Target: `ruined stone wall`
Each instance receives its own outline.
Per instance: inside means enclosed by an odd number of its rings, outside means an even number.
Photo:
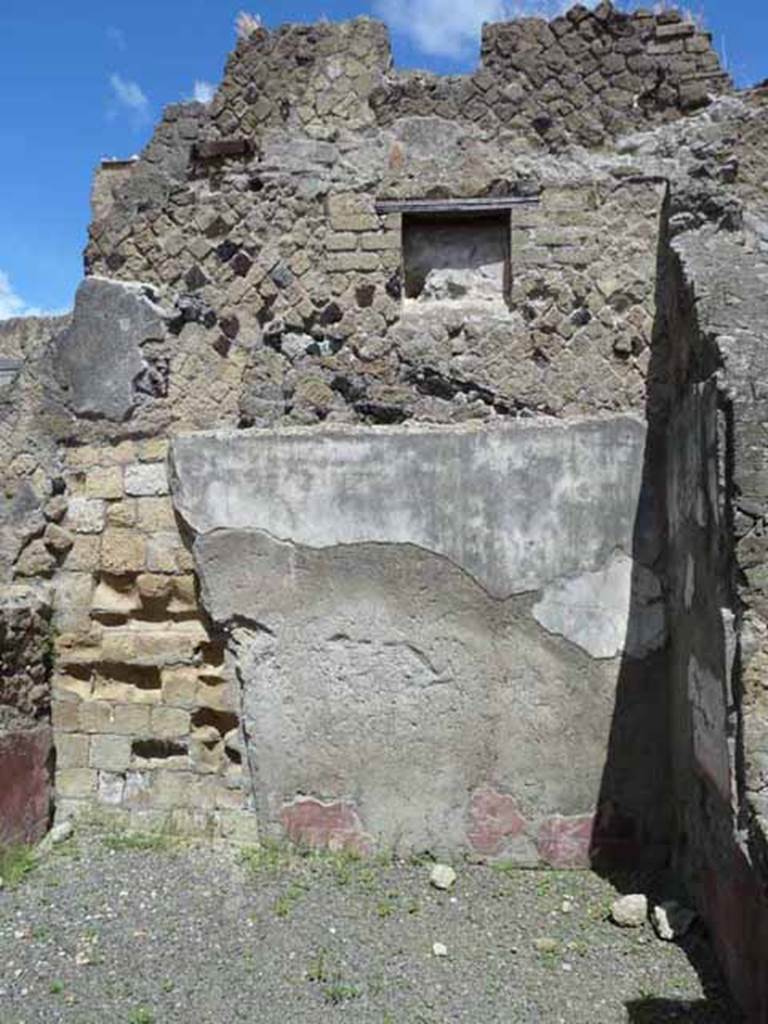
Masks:
[[[264,428],[323,432],[377,428],[416,446],[421,435],[459,439],[474,420],[491,439],[525,416],[538,429],[560,422],[558,450],[540,471],[556,487],[587,413],[609,431],[659,398],[652,346],[657,291],[658,229],[669,179],[685,179],[668,217],[681,227],[734,223],[727,100],[697,118],[674,120],[728,88],[706,36],[675,14],[623,16],[604,5],[546,23],[534,19],[485,29],[481,70],[453,80],[393,72],[385,29],[371,20],[258,32],[237,44],[214,102],[171,106],[140,159],[102,168],[97,177],[84,281],[71,320],[38,328],[12,328],[5,337],[34,335],[2,413],[8,465],[19,467],[34,527],[8,547],[4,575],[55,581],[53,713],[57,739],[58,813],[117,813],[136,823],[249,839],[257,836],[256,804],[267,827],[310,785],[287,772],[271,796],[259,781],[291,762],[273,735],[258,737],[258,655],[279,646],[246,617],[260,590],[243,591],[232,615],[217,615],[210,596],[222,580],[200,554],[201,534],[170,487],[166,457],[177,436],[215,428],[258,440]],[[387,608],[398,571],[407,574],[410,602],[437,577],[469,623],[466,651],[491,650],[488,694],[477,693],[477,673],[465,667],[446,690],[426,685],[415,728],[429,721],[431,699],[483,697],[488,714],[475,731],[484,749],[498,752],[500,768],[467,754],[468,771],[454,791],[437,781],[429,831],[409,841],[560,864],[587,863],[602,841],[618,839],[634,856],[669,839],[664,777],[666,661],[659,644],[637,655],[637,630],[649,605],[658,612],[657,580],[663,568],[656,497],[640,504],[611,552],[573,567],[566,556],[581,549],[583,535],[550,533],[558,572],[513,595],[489,596],[446,562],[440,545],[415,558],[407,529],[359,539],[360,556]],[[403,240],[409,216],[381,203],[416,199],[502,202],[511,247],[505,294],[479,303],[461,274],[435,278],[440,301],[404,296]],[[339,552],[314,553],[300,521],[282,539],[300,552],[284,571],[267,574],[275,606],[296,617],[279,654],[292,669],[275,673],[276,687],[303,675],[299,623],[306,610],[282,590],[284,580],[353,581],[352,594],[371,596]],[[386,664],[418,684],[447,653],[440,633],[426,655],[361,634],[346,640],[312,636],[329,665],[360,659],[372,676]],[[327,805],[340,831],[352,828],[349,765],[313,791],[316,804],[281,821],[291,835],[328,839]],[[467,547],[495,533],[487,516],[473,519],[462,503],[451,526]],[[368,792],[361,827],[394,841],[399,824]],[[513,765],[502,741],[530,691],[537,695]],[[598,589],[606,614],[594,637],[576,614],[581,599]],[[588,489],[625,449],[602,448],[600,472],[575,477]],[[561,737],[581,769],[577,781],[556,750]],[[361,550],[380,542],[393,547],[383,564]],[[533,537],[537,511],[528,508],[519,520]],[[259,509],[264,480],[242,499]],[[314,462],[298,462],[296,480],[311,479]],[[660,468],[639,456],[634,471],[654,475]],[[543,779],[525,776],[524,763],[542,766]],[[440,833],[441,799],[453,817]],[[304,497],[287,490],[299,518]],[[618,592],[621,616],[606,611]],[[522,670],[506,648],[529,659]]]
[[[671,842],[750,1019],[765,1019],[766,737],[764,346],[766,255],[765,93],[732,98],[708,37],[675,13],[622,15],[603,3],[545,23],[534,19],[485,27],[481,69],[456,79],[393,71],[385,28],[369,20],[257,32],[237,44],[213,103],[171,106],[140,159],[102,167],[97,175],[84,281],[71,319],[0,324],[0,578],[30,585],[23,604],[0,609],[0,630],[33,638],[31,649],[6,638],[14,736],[0,750],[37,796],[13,787],[0,821],[33,807],[24,835],[36,836],[48,813],[47,676],[51,662],[58,815],[112,814],[134,824],[251,841],[270,831],[308,843],[443,850],[560,866],[664,856]],[[509,235],[509,266],[440,265],[422,294],[411,295],[403,250],[414,217],[404,200],[441,202],[451,236],[493,225]],[[486,203],[483,220],[451,203]],[[55,600],[50,624],[41,587],[51,583]]]
[[[764,296],[765,257],[758,235],[716,234],[706,229],[682,232],[668,242],[660,325],[667,342],[661,374],[666,391],[659,408],[666,406],[667,486],[669,543],[670,675],[672,750],[677,825],[676,858],[711,929],[725,970],[750,1021],[764,1019],[768,1009],[764,964],[768,941],[766,814],[765,618],[763,605],[764,403],[761,394],[766,306]],[[744,223],[758,225],[765,211],[750,174],[745,174],[739,192],[745,200]],[[758,113],[744,138],[765,132],[764,118]]]
[[[55,336],[68,322],[67,317],[14,319],[0,323],[0,581],[7,581],[14,575],[26,578],[49,577],[57,566],[58,546],[57,523],[63,513],[63,502],[60,494],[59,463],[55,440],[44,417],[45,394],[50,375],[50,347]]]
[[[223,657],[221,623],[211,623],[199,596],[187,525],[173,512],[165,469],[167,442],[178,434],[205,429],[360,424],[497,422],[523,415],[568,418],[585,413],[615,414],[644,408],[655,305],[656,231],[665,186],[663,176],[639,173],[630,155],[586,160],[576,149],[550,158],[567,140],[598,145],[616,131],[670,117],[692,103],[685,76],[704,74],[710,91],[725,86],[706,38],[675,16],[627,18],[602,5],[593,15],[578,8],[549,27],[536,19],[485,30],[482,70],[472,76],[448,80],[393,73],[386,30],[371,20],[257,32],[237,44],[213,103],[171,106],[139,160],[105,164],[95,180],[86,278],[71,318],[43,331],[21,374],[35,394],[17,392],[7,411],[9,463],[40,437],[40,458],[21,463],[41,478],[33,528],[8,558],[6,575],[54,579],[56,668],[53,684],[59,811],[63,816],[97,807],[136,819],[218,834],[253,834],[250,783],[244,773],[239,690]],[[512,199],[505,214],[511,250],[504,301],[474,304],[470,293],[432,304],[403,296],[403,214],[387,212],[379,200],[430,198]],[[587,787],[579,798],[551,802],[550,812],[579,818],[581,860],[589,855],[590,823],[600,799],[600,771],[616,666],[609,670]]]
[[[194,325],[194,352],[212,348],[226,361],[249,349],[238,412],[244,423],[265,427],[284,418],[305,424],[329,418],[378,422],[488,415],[488,408],[567,412],[638,407],[652,314],[653,236],[657,207],[649,184],[613,191],[618,181],[609,175],[601,182],[577,160],[549,161],[528,100],[548,109],[564,139],[582,139],[569,119],[569,100],[552,96],[529,68],[567,62],[560,88],[575,97],[588,87],[590,116],[614,109],[594,99],[605,91],[626,112],[606,118],[612,132],[651,124],[656,111],[639,103],[646,83],[660,84],[664,110],[679,115],[679,78],[718,66],[707,39],[672,13],[655,18],[622,16],[603,5],[594,15],[579,9],[550,26],[533,19],[486,31],[486,69],[473,78],[446,80],[392,75],[384,27],[365,18],[340,26],[290,26],[275,33],[260,31],[237,45],[213,104],[171,107],[149,147],[93,223],[87,257],[90,271],[120,279],[149,281],[170,294]],[[513,214],[513,310],[507,319],[432,316],[428,342],[421,327],[403,316],[399,216],[376,213],[375,200],[384,197],[535,196],[544,189],[538,218],[527,208]],[[515,335],[518,351],[500,367],[498,335]],[[486,111],[512,117],[503,131],[476,112],[482,96]],[[412,83],[427,83],[435,95],[413,95]],[[530,99],[506,99],[501,85]]]
[[[64,523],[75,539],[57,579],[56,668],[53,683],[53,719],[57,737],[57,813],[64,817],[99,809],[104,813],[120,809],[136,828],[158,828],[250,840],[256,836],[255,817],[237,813],[249,804],[244,788],[238,725],[238,697],[223,666],[223,648],[201,619],[191,557],[180,537],[168,493],[165,439],[71,448],[66,457],[69,504]]]

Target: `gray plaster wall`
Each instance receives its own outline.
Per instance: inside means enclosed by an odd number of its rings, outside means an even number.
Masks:
[[[276,539],[318,548],[372,542],[414,545],[451,560],[496,598],[534,590],[563,576],[598,570],[632,534],[641,485],[645,427],[639,418],[626,416],[572,422],[533,420],[495,427],[432,427],[224,432],[183,436],[173,441],[172,464],[177,509],[198,534],[221,528],[264,530]]]
[[[665,635],[661,589],[651,570],[634,562],[646,427],[631,416],[553,424],[542,420],[490,428],[409,428],[192,434],[172,441],[171,476],[175,508],[194,535],[193,549],[206,610],[228,634],[230,663],[240,685],[243,726],[255,800],[264,827],[314,842],[452,853],[463,851],[525,863],[586,864],[593,853],[609,744],[615,734],[617,685],[628,672],[646,676],[646,707],[655,705]],[[633,780],[634,790],[610,793],[610,802],[658,835],[663,812],[661,757],[658,771]],[[653,744],[647,724],[635,721],[638,741]]]

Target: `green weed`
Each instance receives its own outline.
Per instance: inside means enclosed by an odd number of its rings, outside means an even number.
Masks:
[[[11,846],[0,846],[0,875],[5,885],[12,889],[21,883],[25,877],[35,869],[37,862],[32,848],[24,845],[15,845]]]
[[[139,1007],[131,1013],[128,1019],[128,1024],[155,1024],[156,1019],[153,1013],[145,1007]]]
[[[344,982],[339,976],[334,981],[323,989],[323,996],[326,1002],[331,1005],[338,1005],[360,998],[362,993],[358,986]]]
[[[103,836],[101,840],[103,845],[111,851],[116,852],[128,851],[149,852],[166,852],[174,848],[177,844],[177,839],[169,834],[160,832],[156,833],[126,832],[115,831]]]
[[[326,983],[329,979],[326,962],[326,954],[324,949],[320,949],[311,961],[307,973],[307,977],[310,982]]]

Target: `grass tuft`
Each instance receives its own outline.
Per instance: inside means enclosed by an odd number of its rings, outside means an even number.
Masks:
[[[323,989],[323,996],[326,1002],[331,1005],[338,1005],[360,998],[362,993],[358,986],[337,979]]]
[[[13,888],[20,884],[35,868],[37,864],[33,848],[25,845],[13,845],[9,846],[0,846],[0,877],[6,887]]]
[[[174,837],[165,833],[120,832],[116,831],[102,836],[101,841],[106,848],[114,852],[128,851],[151,852],[166,852],[176,847],[178,840]]]
[[[134,1010],[130,1015],[128,1019],[128,1024],[155,1024],[156,1019],[153,1013],[147,1008],[142,1006]]]

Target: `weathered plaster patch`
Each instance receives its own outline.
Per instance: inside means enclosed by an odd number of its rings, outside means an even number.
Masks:
[[[172,446],[172,490],[175,506],[194,532],[202,535],[218,529],[258,529],[277,539],[318,549],[365,543],[411,545],[452,560],[497,599],[536,589],[565,575],[598,569],[613,551],[630,545],[639,501],[646,428],[641,420],[628,416],[557,423],[545,420],[484,428],[475,426],[405,427],[200,433],[174,439]]]
[[[136,404],[137,394],[134,384],[146,366],[140,346],[149,339],[163,339],[165,328],[160,309],[146,295],[146,287],[139,284],[129,284],[90,276],[78,287],[72,323],[55,341],[54,358],[55,373],[66,394],[68,403],[76,414],[119,421],[129,416]]]
[[[556,815],[545,820],[540,827],[537,843],[537,847],[542,861],[552,867],[562,869],[585,868],[590,866],[590,855],[595,818],[592,813],[578,816],[568,817]]]
[[[526,831],[526,822],[519,812],[514,798],[507,794],[500,793],[489,786],[473,792],[470,804],[471,827],[467,835],[470,844],[476,852],[489,856],[500,854],[509,840],[514,840]]]
[[[567,579],[548,587],[533,609],[534,618],[550,632],[562,635],[595,658],[612,658],[623,652],[633,657],[641,658],[664,645],[666,633],[661,588],[658,580],[652,572],[621,553],[615,553],[604,568]]]
[[[365,834],[358,812],[352,804],[344,801],[324,802],[312,797],[298,797],[293,801],[283,806],[280,817],[287,836],[294,843],[316,849],[344,850],[361,854],[370,853],[373,844],[370,837]]]

